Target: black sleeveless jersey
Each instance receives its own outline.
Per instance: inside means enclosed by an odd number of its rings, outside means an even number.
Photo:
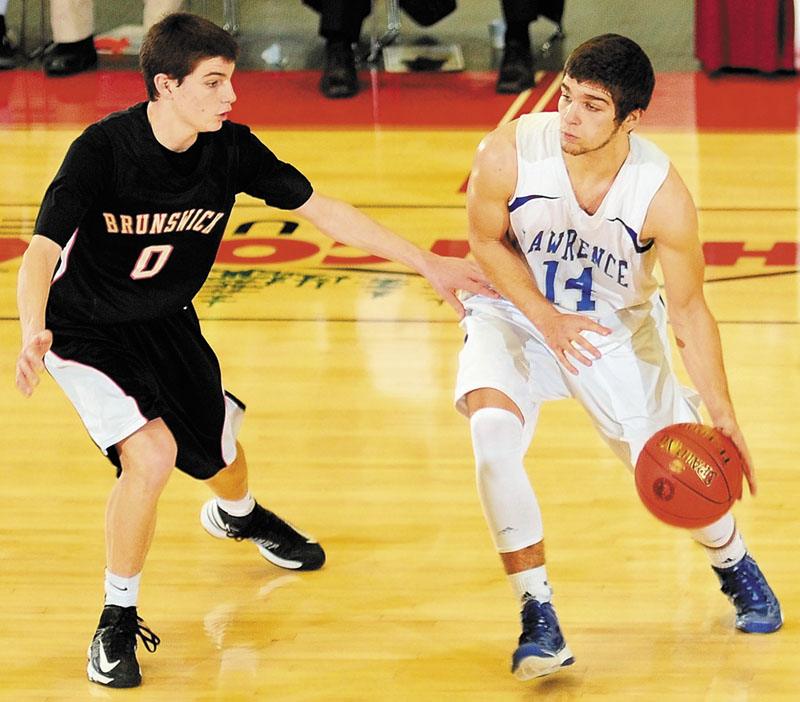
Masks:
[[[237,193],[244,192],[280,209],[294,209],[305,203],[312,194],[311,184],[296,168],[278,159],[246,126],[226,121],[218,131],[199,134],[196,143],[184,154],[171,153],[156,141],[146,115],[147,103],[141,103],[89,126],[72,144],[56,176],[46,192],[33,232],[51,239],[64,249],[52,282],[47,311],[47,327],[69,324],[102,324],[153,319],[168,315],[191,303],[210,272]]]

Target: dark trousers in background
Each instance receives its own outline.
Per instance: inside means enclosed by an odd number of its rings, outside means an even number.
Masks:
[[[502,0],[501,4],[504,18],[507,25],[518,24],[528,24],[535,21],[541,14],[557,23],[561,23],[565,4],[565,0]]]
[[[359,40],[362,25],[364,20],[371,12],[371,0],[303,0],[303,4],[317,11],[320,15],[319,35],[330,41],[342,41],[353,43]]]

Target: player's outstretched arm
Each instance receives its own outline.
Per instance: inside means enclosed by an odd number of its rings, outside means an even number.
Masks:
[[[591,331],[606,336],[610,331],[587,316],[560,313],[546,298],[538,288],[527,263],[519,252],[515,250],[507,234],[510,226],[508,203],[516,187],[517,168],[515,138],[516,123],[512,122],[499,128],[487,136],[478,148],[470,176],[467,197],[467,209],[471,250],[487,275],[494,288],[519,308],[542,334],[546,342],[566,369],[573,374],[579,373],[573,362],[588,366],[601,355],[599,350],[585,338],[582,332]]]
[[[756,495],[757,489],[751,456],[737,421],[729,391],[718,327],[703,295],[704,260],[698,234],[696,209],[687,188],[673,168],[651,204],[643,233],[648,238],[654,238],[663,275],[670,322],[686,369],[709,412],[712,423],[732,439],[740,451],[744,460],[744,470],[751,494]]]
[[[52,345],[52,333],[45,328],[45,311],[52,276],[61,254],[61,246],[43,236],[34,235],[23,257],[18,277],[17,298],[22,334],[22,347],[17,359],[15,381],[18,388],[25,396],[30,396],[39,382],[39,376],[45,369],[42,358]]]
[[[402,263],[424,276],[445,301],[452,306],[461,318],[465,310],[455,294],[460,290],[496,297],[479,265],[473,261],[450,257],[444,257],[424,250],[400,236],[354,207],[340,200],[314,192],[308,201],[294,211],[325,234],[340,242],[384,258]]]

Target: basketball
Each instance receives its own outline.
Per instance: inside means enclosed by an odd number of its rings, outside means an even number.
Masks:
[[[714,522],[725,514],[742,493],[742,458],[733,441],[715,428],[697,423],[682,423],[669,426],[655,433],[645,444],[637,460],[634,473],[637,491],[645,507],[660,520],[670,525],[687,528],[701,528]]]

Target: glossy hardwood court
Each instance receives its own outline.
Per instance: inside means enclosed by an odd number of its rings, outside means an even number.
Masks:
[[[519,684],[507,670],[519,631],[516,610],[477,501],[467,423],[452,407],[452,388],[462,334],[455,317],[422,280],[394,264],[375,261],[245,197],[237,203],[217,264],[196,303],[205,331],[222,362],[226,385],[249,405],[243,433],[254,493],[264,504],[319,538],[329,557],[322,571],[304,574],[282,571],[263,561],[251,545],[221,542],[206,535],[198,520],[206,488],[176,472],[161,501],[156,537],[143,577],[139,612],[163,641],[155,655],[139,649],[145,684],[132,691],[106,690],[85,680],[85,653],[102,606],[104,504],[114,477],[61,392],[48,377],[29,401],[13,389],[13,367],[20,340],[14,293],[18,262],[30,235],[39,201],[70,143],[85,123],[142,98],[138,75],[103,71],[57,82],[23,71],[0,76],[0,183],[0,376],[2,508],[0,512],[0,700],[64,700],[396,702],[638,701],[783,702],[798,699],[800,570],[798,563],[800,332],[798,121],[800,81],[662,74],[643,132],[667,150],[698,201],[707,261],[707,294],[720,323],[732,393],[755,461],[761,491],[735,508],[747,542],[782,602],[786,621],[781,632],[765,636],[741,635],[704,554],[682,531],[658,524],[638,503],[630,476],[610,455],[576,405],[568,401],[546,406],[527,463],[544,513],[550,577],[561,622],[577,663],[549,678]],[[493,95],[493,75],[422,76],[366,74],[363,94],[340,105],[318,97],[314,73],[243,73],[234,78],[240,97],[232,118],[248,123],[278,155],[302,168],[321,192],[342,197],[426,248],[466,255],[463,187],[475,147],[485,132],[522,111],[554,108],[553,74],[542,75],[538,89],[518,99]]]

